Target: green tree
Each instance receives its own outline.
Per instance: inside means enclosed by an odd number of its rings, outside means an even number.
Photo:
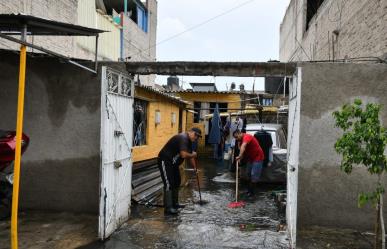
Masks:
[[[370,193],[360,193],[358,197],[358,206],[361,207],[370,202],[376,210],[375,233],[375,248],[378,248],[379,238],[379,230],[381,230],[382,238],[382,248],[385,248],[385,236],[383,216],[383,195],[385,191],[381,181],[381,177],[387,169],[387,159],[384,153],[387,142],[387,131],[381,124],[379,119],[380,105],[373,103],[369,103],[364,107],[360,99],[356,99],[352,105],[345,104],[340,111],[335,111],[333,115],[335,119],[335,126],[343,129],[343,134],[336,142],[334,147],[337,153],[342,155],[341,166],[341,170],[348,174],[351,173],[354,165],[361,165],[366,167],[368,172],[373,175],[377,175],[376,185],[374,191]]]

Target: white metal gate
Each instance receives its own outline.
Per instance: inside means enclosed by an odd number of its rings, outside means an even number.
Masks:
[[[296,248],[297,222],[297,204],[298,182],[299,147],[300,116],[301,96],[301,68],[297,68],[297,73],[293,77],[290,83],[289,88],[289,109],[288,132],[288,154],[287,177],[287,208],[286,212],[288,229],[291,244],[291,248]]]
[[[130,211],[131,191],[132,166],[131,153],[133,129],[133,102],[134,86],[132,78],[119,72],[104,66],[102,67],[101,84],[102,93],[101,104],[101,172],[100,199],[99,222],[99,238],[104,239],[108,237],[124,222],[128,219]]]

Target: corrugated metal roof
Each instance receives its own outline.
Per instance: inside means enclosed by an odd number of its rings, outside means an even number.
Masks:
[[[151,87],[152,86],[145,86],[137,85],[134,87],[148,91],[154,93],[155,93],[162,96],[167,98],[180,104],[187,105],[189,104],[189,102],[182,100],[178,97],[171,95],[165,92],[163,92]]]
[[[105,31],[67,23],[52,20],[19,13],[20,14],[0,14],[0,29],[1,33],[6,34],[20,34],[21,30],[25,24],[27,28],[28,35],[38,35],[77,36],[95,36]]]

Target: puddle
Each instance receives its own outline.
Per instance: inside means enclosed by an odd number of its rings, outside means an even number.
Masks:
[[[185,203],[186,207],[182,210],[178,216],[164,216],[163,208],[157,207],[148,207],[137,205],[132,207],[131,219],[105,243],[102,248],[106,249],[115,248],[123,248],[124,244],[128,248],[226,248],[289,248],[289,243],[286,232],[277,232],[279,226],[285,218],[283,213],[279,213],[272,196],[272,192],[284,187],[273,185],[259,185],[255,198],[245,198],[242,193],[239,198],[247,203],[245,207],[232,209],[227,207],[229,203],[235,201],[235,183],[234,174],[226,171],[221,164],[208,161],[201,161],[199,175],[202,201],[206,203],[200,206],[196,177],[194,171],[186,171],[189,181],[189,186],[180,190],[180,202]],[[241,192],[245,191],[244,186],[240,184]]]

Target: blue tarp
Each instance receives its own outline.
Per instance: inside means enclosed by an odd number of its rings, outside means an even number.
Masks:
[[[212,121],[211,120],[212,127],[209,134],[208,141],[209,144],[219,144],[221,140],[221,127],[220,122],[221,122],[218,105],[217,103],[213,114]]]

